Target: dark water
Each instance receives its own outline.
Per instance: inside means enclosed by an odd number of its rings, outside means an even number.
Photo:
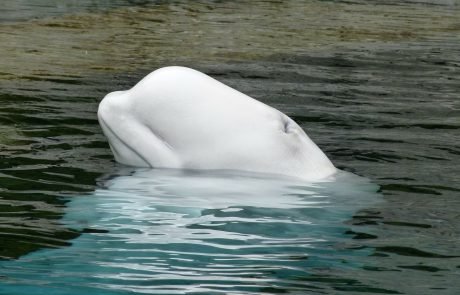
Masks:
[[[460,3],[456,1],[390,1],[383,5],[376,1],[148,1],[135,3],[127,1],[66,1],[8,1],[0,10],[0,101],[0,257],[0,294],[71,294],[180,293],[186,291],[192,293],[397,294],[459,294],[460,263],[460,184]],[[234,195],[291,195],[292,186],[268,180],[257,194],[249,184],[250,176],[219,182],[217,176],[202,176],[197,189],[195,181],[187,182],[191,175],[157,175],[154,187],[177,184],[182,190],[169,192],[179,203],[162,204],[157,198],[152,211],[137,211],[126,218],[116,217],[127,213],[117,207],[125,193],[132,197],[132,207],[119,205],[128,212],[149,201],[144,196],[161,197],[158,192],[133,191],[139,184],[112,188],[128,177],[114,161],[95,117],[98,102],[107,92],[129,88],[152,69],[171,64],[192,66],[284,112],[297,121],[338,167],[370,179],[380,186],[382,197],[359,185],[343,188],[343,181],[325,193],[317,188],[295,188],[307,196],[318,195],[331,198],[331,213],[315,215],[305,197],[259,205],[244,198],[235,203],[181,204],[186,200],[202,200],[210,192],[226,197],[226,187],[235,187]],[[171,228],[179,229],[180,244],[153,236],[163,231],[174,233]],[[189,238],[183,234],[212,231],[217,240]],[[349,206],[335,200],[338,195],[361,201]],[[169,227],[147,227],[141,223],[147,219],[158,225],[169,219]],[[261,247],[264,240],[283,244],[287,247]],[[112,221],[85,213],[106,212]],[[149,237],[144,244],[128,239]],[[219,255],[230,259],[218,262]],[[116,251],[124,253],[117,260]]]

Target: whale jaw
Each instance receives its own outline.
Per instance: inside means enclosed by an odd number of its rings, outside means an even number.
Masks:
[[[103,132],[109,141],[109,145],[114,155],[116,161],[127,166],[140,167],[150,167],[183,168],[176,154],[171,150],[170,146],[160,138],[145,124],[136,115],[132,108],[133,101],[130,95],[129,91],[117,91],[107,94],[100,103],[97,114],[99,122]]]
[[[122,95],[124,91],[115,91],[106,95],[99,105],[97,115],[99,123],[104,134],[108,140],[110,148],[117,162],[130,166],[139,167],[150,167],[146,160],[137,152],[135,148],[130,145],[130,137],[126,138],[120,130],[121,129],[116,127],[126,123],[126,119],[124,114],[127,113],[128,107],[122,104],[127,101],[123,99]],[[116,125],[115,122],[119,122]]]

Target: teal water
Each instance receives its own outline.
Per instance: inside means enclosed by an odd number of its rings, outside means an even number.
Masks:
[[[269,292],[331,289],[345,287],[354,281],[340,277],[340,272],[359,268],[363,266],[359,259],[374,253],[371,249],[357,247],[349,238],[359,235],[343,223],[356,210],[381,201],[375,185],[363,178],[343,172],[328,180],[312,183],[263,175],[225,171],[212,172],[163,170],[124,171],[125,175],[112,178],[93,194],[70,198],[62,223],[83,233],[70,246],[59,249],[38,251],[14,261],[2,263],[3,283],[0,289],[6,294],[73,294],[84,292],[95,294],[114,294],[151,293],[162,294],[247,292],[257,294]],[[309,280],[323,279],[333,286],[315,286]]]
[[[0,8],[0,274],[0,294],[13,294],[150,293],[319,294],[458,294],[460,267],[459,177],[460,173],[460,2],[455,0],[329,1],[65,1],[7,1]],[[292,116],[340,169],[359,175],[319,184],[293,184],[291,180],[221,171],[214,174],[192,171],[130,171],[116,164],[96,120],[97,103],[110,91],[127,89],[155,68],[173,64],[193,67]]]

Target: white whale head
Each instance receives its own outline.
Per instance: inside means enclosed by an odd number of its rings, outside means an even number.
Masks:
[[[103,131],[108,140],[116,161],[130,166],[196,169],[227,169],[287,175],[310,180],[324,178],[334,173],[336,169],[328,158],[293,120],[279,111],[256,100],[202,73],[192,69],[174,66],[159,69],[149,74],[130,90],[109,93],[100,103],[98,111],[98,118]]]

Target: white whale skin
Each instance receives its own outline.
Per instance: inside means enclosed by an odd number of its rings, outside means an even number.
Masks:
[[[336,169],[328,158],[295,122],[283,113],[236,90],[198,71],[183,67],[173,66],[159,69],[149,74],[131,89],[124,91],[116,91],[106,95],[99,105],[98,118],[103,131],[107,138],[116,161],[129,166],[193,169],[220,169],[239,170],[286,175],[311,180],[325,178],[335,173]]]

